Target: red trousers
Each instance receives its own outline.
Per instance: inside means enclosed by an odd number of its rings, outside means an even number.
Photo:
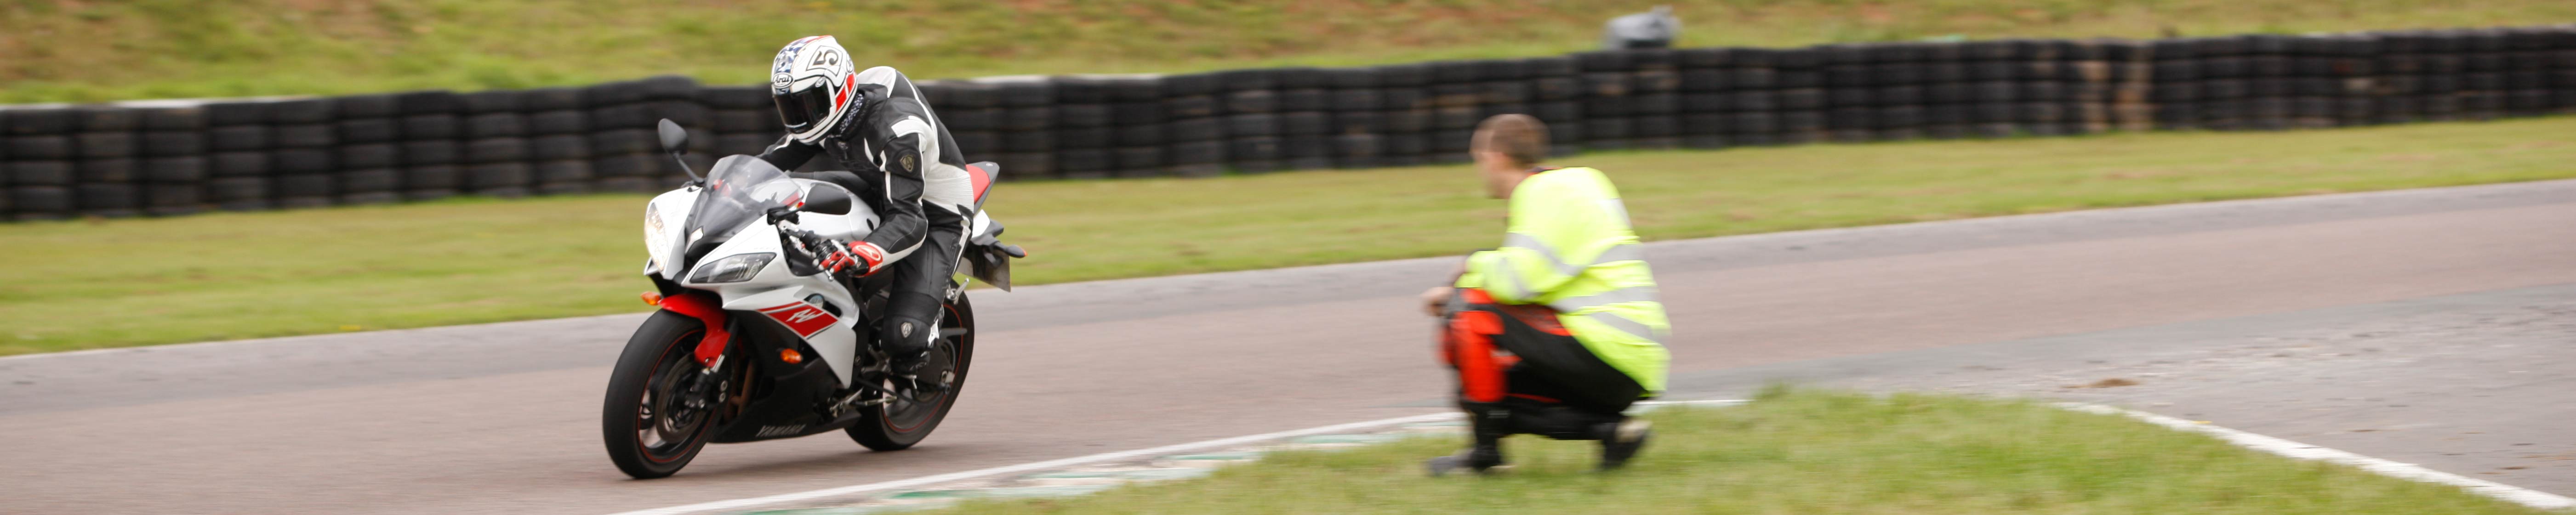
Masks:
[[[1441,339],[1440,356],[1457,371],[1461,404],[1561,405],[1592,413],[1618,413],[1637,401],[1645,391],[1633,379],[1599,359],[1560,323],[1554,310],[1540,305],[1496,304],[1482,289],[1460,289],[1460,308],[1449,315]]]

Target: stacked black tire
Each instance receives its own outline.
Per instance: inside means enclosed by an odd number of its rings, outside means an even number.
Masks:
[[[1327,123],[1323,136],[1334,168],[1367,168],[1394,165],[1399,161],[1389,156],[1386,124],[1384,82],[1376,68],[1352,67],[1319,70],[1324,88]]]
[[[1275,75],[1278,87],[1278,129],[1281,164],[1286,169],[1321,169],[1334,167],[1332,131],[1333,116],[1329,86],[1330,75],[1324,70],[1313,68],[1285,68],[1276,70]]]
[[[1213,74],[1164,76],[1159,82],[1157,108],[1161,121],[1161,139],[1165,142],[1162,162],[1170,175],[1185,177],[1205,177],[1223,174],[1232,163],[1226,129],[1228,120],[1218,76]],[[1011,163],[1003,160],[1006,178],[1017,173],[1009,169]]]
[[[1744,48],[1693,48],[1674,51],[1673,59],[1678,71],[1681,145],[1688,148],[1703,149],[1774,144],[1778,139],[1780,129],[1778,52],[1770,49]],[[1578,108],[1564,114],[1580,118],[1588,114]]]
[[[2155,115],[2153,72],[2155,68],[2152,44],[2145,42],[2126,40],[2105,40],[2099,42],[2109,89],[2105,102],[2112,129],[2123,131],[2145,131],[2154,129]]]
[[[1867,142],[1885,139],[1903,139],[1919,135],[1922,120],[1920,109],[1923,93],[1922,59],[1912,44],[1848,44],[1821,47],[1825,83],[1826,125],[1830,140],[1842,142]]]
[[[717,158],[730,155],[756,155],[784,137],[782,125],[774,109],[768,88],[763,86],[711,87],[699,88],[696,94],[697,102],[705,107],[705,122],[698,127],[713,135],[711,140],[700,146],[707,149],[703,154]],[[632,158],[650,162],[658,167],[666,158],[657,153]],[[649,188],[654,185],[649,182],[630,186],[637,188]]]
[[[599,171],[589,139],[590,122],[581,90],[569,88],[547,88],[520,92],[514,109],[479,116],[483,123],[503,126],[486,128],[496,132],[510,132],[508,125],[516,125],[517,133],[524,142],[529,171],[528,189],[533,193],[546,195],[583,193],[601,190]]]
[[[1086,81],[1086,86],[1106,90],[1101,95],[1108,107],[1106,126],[1112,175],[1119,177],[1143,177],[1193,174],[1170,149],[1169,118],[1164,109],[1164,81],[1152,76],[1113,76]],[[1209,162],[1210,156],[1196,156],[1196,161]],[[961,142],[961,148],[974,149]]]
[[[1755,91],[1767,91],[1767,84],[1760,88],[1736,83],[1736,70],[1743,69],[1746,52],[1741,49],[1711,48],[1693,48],[1674,51],[1679,93],[1677,97],[1678,125],[1681,146],[1696,149],[1715,149],[1750,143],[1753,138],[1740,137],[1735,130],[1739,109],[1735,102],[1739,93]],[[1761,67],[1762,73],[1770,73],[1769,67]],[[1579,120],[1581,112],[1570,113]]]
[[[2576,32],[2562,27],[2399,32],[2380,35],[2378,51],[2369,56],[2376,76],[2365,96],[2373,101],[2376,120],[2389,123],[2492,118],[2500,116],[2525,116],[2576,111]]]
[[[1430,87],[1432,76],[1430,64],[1407,63],[1378,66],[1337,72],[1348,76],[1340,79],[1351,86],[1337,87],[1336,98],[1351,100],[1350,104],[1337,106],[1336,125],[1348,136],[1374,136],[1347,138],[1348,143],[1355,149],[1374,139],[1377,163],[1384,166],[1411,166],[1431,163],[1434,144],[1435,116],[1438,107]],[[1357,86],[1364,82],[1375,86]]]
[[[337,146],[333,149],[335,162],[338,166],[337,197],[342,204],[380,204],[402,201],[406,174],[400,134],[401,116],[401,98],[393,95],[366,95],[335,99],[336,121],[332,122]]]
[[[1004,111],[998,107],[997,88],[989,84],[970,81],[924,81],[916,83],[917,87],[936,109],[934,113],[948,128],[959,149],[971,149],[978,157],[990,158],[1000,147],[1001,141],[997,133]],[[773,143],[782,136],[778,128],[778,117],[771,102],[767,88],[744,88],[741,104],[756,105],[757,110],[747,109],[737,112],[735,124],[745,130],[756,129],[765,140],[758,143],[765,145]],[[734,145],[748,145],[754,142],[746,131]],[[728,154],[750,154],[755,152],[728,150]],[[721,137],[736,138],[731,132]]]
[[[1647,49],[1524,59],[1466,60],[1351,68],[1280,68],[1159,76],[1004,77],[918,83],[965,157],[1001,162],[1005,179],[1193,176],[1300,169],[1400,166],[1464,161],[1473,126],[1490,115],[1525,112],[1549,123],[1558,156],[1588,149],[1713,148],[1817,142],[2076,134],[2155,129],[2269,130],[2576,113],[2576,25],[2315,35],[2254,35],[2135,41],[2019,40],[1850,44],[1791,49],[1731,48]],[[156,215],[422,200],[464,194],[499,196],[662,191],[686,177],[658,146],[654,121],[670,118],[693,130],[688,161],[701,169],[721,155],[756,153],[782,136],[764,87],[702,87],[687,78],[659,77],[583,87],[465,93],[430,91],[317,99],[140,102],[109,106],[0,106],[0,213],[13,220]],[[819,159],[800,170],[836,168]]]
[[[337,160],[337,103],[331,99],[316,98],[275,102],[265,105],[271,133],[271,194],[279,208],[303,208],[335,205],[340,191],[341,168]]]
[[[1819,142],[1828,139],[1826,119],[1827,94],[1824,88],[1823,50],[1808,48],[1804,49],[1783,49],[1773,53],[1773,67],[1775,75],[1777,121],[1771,140],[1776,144],[1799,144]]]
[[[460,162],[463,166],[465,191],[473,194],[509,198],[531,195],[534,191],[537,162],[532,161],[524,105],[528,96],[519,91],[495,90],[458,95]],[[546,161],[551,165],[562,161]]]
[[[2390,32],[2301,36],[2254,35],[2155,41],[2153,83],[2158,128],[2252,129],[2309,128],[2423,121],[2477,120],[2564,112],[2576,104],[2569,91],[2576,86],[2576,29],[2561,27]]]
[[[211,103],[203,107],[208,165],[206,200],[221,209],[233,211],[265,210],[274,207],[271,141],[264,102]]]
[[[1006,174],[1015,177],[1060,177],[1063,169],[1057,160],[1055,90],[1052,83],[1040,78],[1015,78],[990,81],[998,110],[994,135],[1000,144],[999,152]],[[977,152],[970,148],[960,148],[970,154]]]
[[[84,110],[73,113],[72,128],[77,131],[70,141],[74,152],[72,197],[76,209],[83,214],[111,217],[133,216],[141,213],[141,189],[138,172],[141,168],[136,150],[133,113],[108,110]]]
[[[725,143],[709,126],[710,108],[698,102],[697,83],[684,77],[657,77],[646,79],[589,86],[580,90],[581,103],[587,114],[586,123],[593,183],[598,191],[631,192],[658,192],[684,183],[688,175],[660,149],[656,128],[659,119],[670,119],[689,129],[691,146],[686,158],[693,168],[704,171],[718,156],[710,155]],[[729,105],[741,105],[738,99]]]
[[[44,219],[64,217],[74,213],[74,158],[77,154],[71,132],[75,126],[72,112],[65,110],[31,109],[5,112],[6,146],[0,149],[0,158],[6,158],[7,183],[11,188],[5,207],[21,214],[18,219]]]
[[[1277,71],[1268,69],[1223,71],[1212,76],[1221,107],[1222,120],[1219,130],[1226,138],[1228,162],[1235,171],[1246,173],[1259,173],[1277,171],[1283,167],[1278,110],[1279,106]]]
[[[399,193],[405,200],[432,200],[456,195],[461,192],[463,173],[460,166],[462,151],[459,139],[462,133],[459,113],[462,103],[455,93],[443,91],[425,91],[399,94],[393,97],[395,117],[394,138],[402,168]]]
[[[1570,56],[1576,69],[1578,123],[1562,124],[1550,132],[1553,139],[1585,149],[1606,150],[1628,149],[1637,142],[1636,114],[1660,114],[1637,108],[1639,93],[1637,86],[1639,67],[1633,63],[1654,60],[1635,58],[1642,55],[1670,56],[1669,51],[1656,49],[1640,51],[1611,51],[1578,53]],[[1443,145],[1447,151],[1462,149],[1457,144]]]
[[[1058,77],[1051,81],[1055,101],[1052,118],[1055,126],[1052,139],[1056,153],[1054,164],[1059,176],[1071,178],[1103,178],[1122,175],[1138,175],[1117,165],[1117,128],[1112,125],[1112,95],[1118,82],[1105,77]],[[1136,164],[1147,165],[1141,175],[1153,175],[1159,166],[1159,160]],[[1148,96],[1159,97],[1158,93],[1148,92]]]

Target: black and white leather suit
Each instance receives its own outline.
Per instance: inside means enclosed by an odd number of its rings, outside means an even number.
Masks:
[[[880,346],[899,363],[917,363],[937,333],[941,307],[960,255],[965,230],[974,210],[972,182],[952,137],[909,79],[891,67],[876,67],[859,72],[853,92],[860,95],[860,105],[841,114],[846,117],[815,145],[785,137],[758,156],[781,169],[794,169],[817,157],[832,158],[831,168],[842,170],[791,174],[797,177],[831,182],[849,189],[875,209],[881,224],[862,240],[884,250],[883,262],[869,270],[870,274],[893,274],[886,318],[877,332]]]

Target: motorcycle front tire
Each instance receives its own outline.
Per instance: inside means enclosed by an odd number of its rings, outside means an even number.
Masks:
[[[606,450],[618,469],[636,479],[652,479],[670,476],[686,466],[714,436],[715,409],[697,413],[692,420],[646,437],[644,430],[658,428],[653,394],[669,395],[669,380],[702,370],[692,353],[705,335],[704,324],[697,319],[669,311],[659,311],[649,317],[631,337],[612,372],[603,405],[602,426]],[[671,410],[665,409],[659,416],[671,417]],[[670,408],[668,400],[660,406]]]

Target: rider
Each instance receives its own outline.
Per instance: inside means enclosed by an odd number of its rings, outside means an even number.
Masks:
[[[893,273],[886,318],[877,332],[880,348],[890,356],[893,374],[912,378],[923,391],[936,391],[945,387],[936,380],[917,380],[941,371],[924,370],[945,294],[961,252],[962,235],[974,208],[971,180],[952,137],[910,81],[896,69],[881,66],[855,72],[849,53],[829,35],[800,38],[783,47],[774,58],[771,91],[788,135],[758,156],[781,169],[793,169],[818,156],[828,156],[835,171],[798,173],[793,176],[836,183],[870,200],[882,223],[860,241],[827,241],[816,257],[817,265],[844,281],[882,273]]]
[[[1542,166],[1549,148],[1545,125],[1528,115],[1504,114],[1483,121],[1471,137],[1471,156],[1491,195],[1508,201],[1507,231],[1499,248],[1470,254],[1451,285],[1425,291],[1426,310],[1445,319],[1441,356],[1458,372],[1460,405],[1470,416],[1474,444],[1465,453],[1429,460],[1433,476],[1463,467],[1480,472],[1504,464],[1499,439],[1514,434],[1535,434],[1563,440],[1601,440],[1601,469],[1619,468],[1642,447],[1650,433],[1644,421],[1629,419],[1621,412],[1640,399],[1663,391],[1669,354],[1659,342],[1670,330],[1653,280],[1616,189],[1602,172],[1591,168]]]

